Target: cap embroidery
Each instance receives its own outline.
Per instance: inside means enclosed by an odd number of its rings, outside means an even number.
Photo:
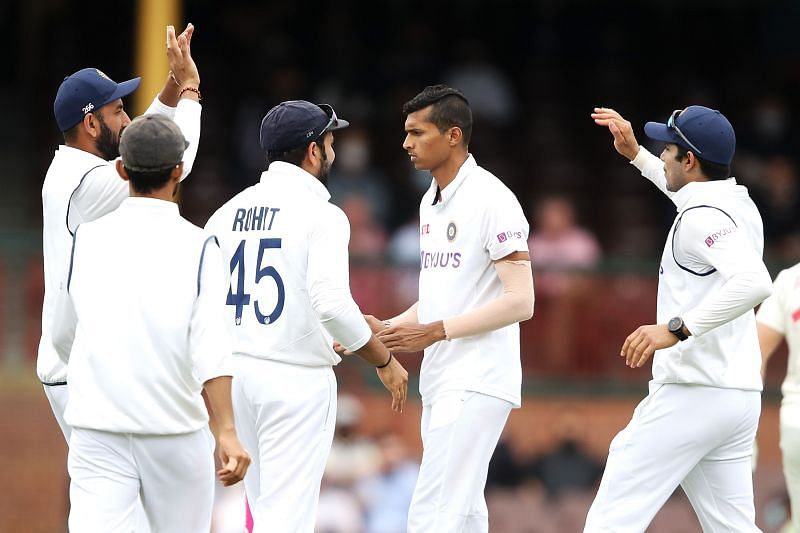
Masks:
[[[84,115],[88,114],[90,112],[94,109],[94,105],[91,103],[89,103],[89,104],[82,108]]]

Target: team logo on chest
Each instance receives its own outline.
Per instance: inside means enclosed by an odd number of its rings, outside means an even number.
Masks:
[[[457,235],[457,228],[455,223],[451,221],[448,225],[447,228],[447,238],[449,242],[453,242],[455,239]]]

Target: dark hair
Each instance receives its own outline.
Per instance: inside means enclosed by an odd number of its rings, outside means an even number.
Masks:
[[[459,90],[445,85],[440,84],[427,87],[412,99],[404,104],[402,110],[405,115],[412,113],[431,106],[429,121],[436,125],[440,132],[445,132],[448,128],[459,127],[463,134],[463,141],[465,145],[469,145],[472,129],[472,113],[467,98]]]
[[[305,157],[308,146],[313,142],[316,142],[322,153],[322,160],[327,161],[327,154],[324,147],[324,139],[328,131],[324,131],[317,138],[312,140],[299,147],[286,151],[270,151],[266,153],[267,162],[267,166],[276,161],[282,161],[292,164],[296,166],[300,166]]]
[[[83,124],[80,122],[74,126],[66,131],[62,132],[63,137],[65,144],[73,143],[77,141],[78,133],[78,128]]]
[[[730,175],[730,167],[731,166],[708,161],[699,157],[695,154],[699,164],[702,173],[711,180],[720,180],[727,179]],[[681,146],[676,144],[677,149],[676,158],[677,161],[682,161],[686,156],[689,150],[688,150]]]
[[[130,183],[135,191],[140,194],[149,194],[156,190],[160,189],[166,185],[170,178],[172,171],[176,167],[172,166],[166,169],[153,171],[135,171],[131,170],[126,167],[125,170],[129,178]]]

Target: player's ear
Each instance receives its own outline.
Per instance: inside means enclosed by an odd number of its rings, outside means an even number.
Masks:
[[[176,165],[172,170],[170,174],[170,180],[179,182],[181,177],[183,173],[184,162],[182,161]]]
[[[455,126],[448,130],[448,142],[450,146],[456,146],[462,143],[463,139],[463,132],[459,127]]]
[[[87,113],[83,119],[83,126],[85,130],[91,137],[96,138],[100,132],[99,128],[98,119],[94,113]]]
[[[117,172],[124,181],[129,181],[129,176],[128,176],[121,159],[117,159],[116,162],[116,168]]]

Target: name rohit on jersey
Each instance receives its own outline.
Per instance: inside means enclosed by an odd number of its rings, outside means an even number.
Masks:
[[[270,208],[263,205],[258,207],[252,207],[248,209],[242,208],[237,209],[235,214],[231,231],[252,231],[271,230],[276,215],[280,208]]]
[[[459,252],[431,252],[421,251],[421,268],[424,270],[433,269],[456,268],[460,267],[462,254]]]

